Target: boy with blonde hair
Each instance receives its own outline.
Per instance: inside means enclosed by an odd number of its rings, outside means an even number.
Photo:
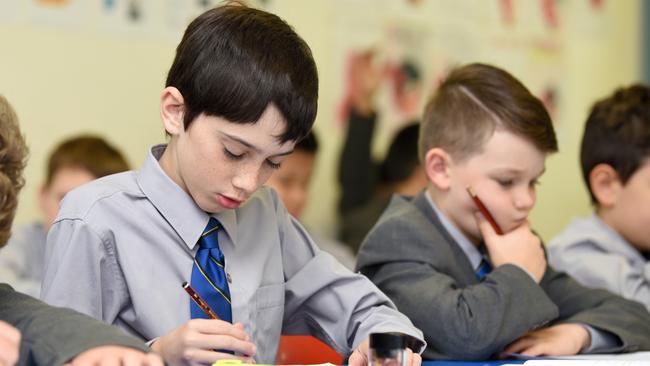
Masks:
[[[564,273],[557,272],[547,265],[541,241],[531,230],[528,215],[535,202],[535,187],[544,171],[546,155],[557,150],[556,138],[550,118],[541,102],[510,74],[493,66],[472,64],[454,70],[442,84],[426,107],[420,134],[420,155],[429,180],[428,188],[413,199],[395,197],[363,244],[357,265],[361,272],[370,277],[425,334],[428,345],[422,356],[427,359],[485,359],[505,351],[535,356],[603,352],[618,352],[650,349],[650,315],[640,304],[626,300],[605,291],[584,288]],[[494,217],[495,227],[483,216],[468,193],[468,186],[474,190]]]

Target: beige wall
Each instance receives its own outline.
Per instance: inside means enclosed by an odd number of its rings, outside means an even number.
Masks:
[[[26,222],[38,216],[35,199],[37,187],[42,180],[46,154],[59,139],[80,131],[101,133],[124,150],[133,166],[140,166],[149,145],[164,141],[163,130],[159,119],[157,103],[178,37],[158,37],[128,33],[90,32],[29,24],[0,24],[0,92],[12,102],[20,117],[24,132],[31,147],[31,159],[26,172],[27,186],[22,194],[17,221]],[[575,24],[582,6],[580,1],[567,2],[565,40],[567,88],[563,92],[563,104],[557,119],[561,152],[550,159],[539,192],[539,203],[532,216],[532,223],[546,239],[559,230],[572,215],[588,212],[589,206],[580,178],[576,152],[582,126],[591,101],[608,93],[616,86],[635,81],[640,73],[640,0],[606,2],[597,23]],[[292,24],[311,46],[319,69],[321,82],[319,107],[316,128],[320,136],[322,148],[312,192],[312,200],[307,209],[305,221],[313,226],[320,226],[331,233],[335,226],[334,208],[338,191],[335,180],[336,162],[343,131],[331,129],[338,93],[335,87],[338,76],[333,65],[336,56],[329,30],[335,22],[336,7],[345,6],[345,1],[328,1],[275,0],[271,2],[273,10]],[[589,36],[593,31],[598,37]]]
[[[641,71],[641,2],[634,1],[607,2],[608,6],[604,9],[602,22],[579,24],[575,21],[582,2],[571,1],[567,2],[573,10],[569,12],[566,21],[569,26],[566,33],[567,48],[566,65],[567,88],[563,106],[556,121],[560,152],[552,156],[547,162],[547,170],[538,191],[538,203],[532,214],[531,222],[547,241],[567,224],[573,215],[587,214],[591,210],[588,194],[582,181],[579,159],[579,148],[583,125],[593,102],[610,94],[617,87],[639,81]],[[590,37],[595,33],[598,37]]]

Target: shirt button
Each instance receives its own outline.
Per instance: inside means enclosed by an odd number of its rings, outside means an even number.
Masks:
[[[227,273],[226,275],[228,283],[232,283],[232,279],[230,273]]]

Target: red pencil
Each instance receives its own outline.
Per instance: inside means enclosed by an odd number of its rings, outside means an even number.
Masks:
[[[182,285],[183,289],[188,293],[193,301],[212,319],[219,319],[218,315],[213,311],[205,301],[199,295],[187,282],[183,282]]]
[[[468,185],[467,191],[474,202],[478,208],[491,225],[496,233],[499,235],[504,235],[501,229],[496,222],[486,207],[479,198],[472,188]]]

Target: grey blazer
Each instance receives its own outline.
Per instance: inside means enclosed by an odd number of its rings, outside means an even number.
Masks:
[[[95,347],[106,345],[126,346],[148,352],[148,348],[143,342],[125,334],[119,329],[72,310],[53,307],[31,297],[14,291],[11,287],[5,284],[0,284],[0,319],[16,327],[21,333],[20,357],[17,365],[60,365],[68,361],[80,353]]]
[[[423,354],[424,359],[486,359],[529,331],[551,324],[566,322],[580,322],[611,333],[619,338],[621,346],[606,352],[624,352],[650,349],[650,315],[641,304],[621,298],[606,291],[585,288],[565,274],[548,267],[538,286],[522,269],[513,265],[503,265],[496,268],[480,283],[476,279],[473,268],[462,250],[445,230],[422,192],[412,199],[395,196],[378,222],[365,239],[358,256],[357,268],[366,275],[394,301],[400,311],[408,316],[418,328],[423,330],[428,345]]]

